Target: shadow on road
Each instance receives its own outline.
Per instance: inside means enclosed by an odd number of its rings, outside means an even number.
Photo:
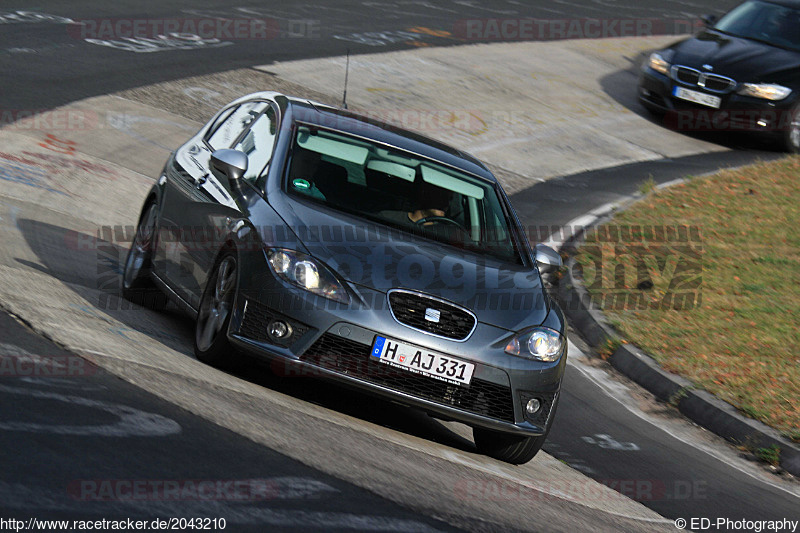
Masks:
[[[18,258],[18,264],[35,269],[60,281],[86,302],[75,310],[107,319],[120,334],[135,331],[146,335],[164,346],[194,360],[192,341],[194,322],[171,304],[162,312],[151,311],[135,306],[120,296],[121,274],[128,247],[124,241],[115,240],[123,245],[55,225],[29,219],[19,219],[18,226],[31,250],[36,254],[39,264]],[[367,402],[364,394],[314,377],[304,376],[281,378],[271,373],[266,365],[253,360],[249,360],[231,373],[239,378],[269,389],[375,424],[458,449],[471,452],[475,451],[474,444],[423,412],[370,396]]]

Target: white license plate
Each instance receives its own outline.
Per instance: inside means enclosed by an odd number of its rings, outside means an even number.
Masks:
[[[377,335],[372,348],[371,357],[376,358],[382,363],[447,382],[462,385],[468,385],[471,380],[475,365],[450,356],[441,354],[383,337]]]
[[[673,96],[685,100],[704,105],[715,108],[719,108],[723,100],[719,97],[677,86],[675,86],[673,90]]]

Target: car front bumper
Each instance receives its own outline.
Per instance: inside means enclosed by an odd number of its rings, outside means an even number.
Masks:
[[[736,92],[724,94],[703,91],[700,87],[682,84],[646,66],[640,72],[638,87],[638,99],[644,106],[653,111],[665,114],[665,125],[679,131],[688,132],[727,131],[733,133],[750,133],[776,137],[784,135],[788,131],[791,120],[791,110],[797,99],[797,94],[793,93],[788,97],[776,102],[737,94]],[[675,97],[673,91],[676,85],[721,98],[721,104],[718,109]]]
[[[268,361],[274,373],[289,378],[320,378],[329,379],[424,410],[441,418],[458,421],[470,425],[526,436],[544,435],[551,422],[566,364],[567,348],[556,362],[546,363],[505,354],[504,347],[514,333],[479,322],[472,335],[464,342],[442,339],[412,329],[394,320],[388,307],[352,309],[297,289],[285,288],[276,290],[240,290],[228,333],[229,338],[237,347],[258,358]],[[476,366],[469,386],[448,383],[381,363],[370,356],[376,334],[471,362]],[[268,334],[268,325],[275,320],[281,320],[290,325],[293,334],[285,339],[275,339]],[[533,415],[526,413],[525,406],[533,397],[540,401],[542,407]],[[369,292],[373,302],[385,298],[385,294],[360,287],[361,292]]]

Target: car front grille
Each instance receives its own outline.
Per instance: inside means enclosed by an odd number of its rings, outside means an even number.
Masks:
[[[512,423],[514,422],[513,400],[510,387],[473,378],[469,386],[459,386],[416,374],[381,363],[370,357],[371,346],[329,333],[325,333],[299,358],[303,361],[397,391],[472,413]]]
[[[466,340],[472,333],[477,323],[475,315],[463,308],[416,292],[401,290],[391,290],[388,296],[390,309],[395,320],[408,327],[445,338],[461,341]]]
[[[700,72],[694,69],[679,66],[674,68],[673,75],[674,79],[683,83],[690,85],[696,85],[699,80],[700,76]]]
[[[737,82],[730,78],[706,72],[702,72],[696,69],[689,67],[680,65],[676,65],[671,68],[672,78],[679,82],[688,85],[697,86],[711,92],[720,93],[727,93],[732,91],[736,87]]]

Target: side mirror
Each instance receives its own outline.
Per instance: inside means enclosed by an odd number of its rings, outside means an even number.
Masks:
[[[555,269],[560,268],[563,264],[561,257],[554,249],[546,245],[540,243],[535,246],[535,260],[540,271],[542,273],[548,272]]]
[[[240,151],[229,149],[221,149],[212,153],[210,160],[210,170],[215,177],[220,180],[228,180],[231,185],[237,185],[245,173],[248,167],[248,159],[246,154]]]
[[[716,15],[711,14],[707,14],[702,16],[699,18],[706,27],[711,27],[717,22],[718,18]]]

